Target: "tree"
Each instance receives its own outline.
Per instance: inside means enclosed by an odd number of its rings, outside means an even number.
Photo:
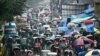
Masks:
[[[26,0],[0,0],[0,20],[9,21],[13,20],[13,17],[17,15],[19,15],[23,12],[25,5]]]

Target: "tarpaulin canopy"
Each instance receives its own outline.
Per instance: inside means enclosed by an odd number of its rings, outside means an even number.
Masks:
[[[81,18],[88,17],[91,16],[86,14],[86,13],[80,13],[82,14],[72,15],[71,18]]]
[[[94,44],[93,40],[90,39],[86,37],[81,37],[79,38],[74,41],[74,45],[81,45],[90,44]]]
[[[81,18],[77,18],[72,20],[71,23],[79,23],[84,22],[84,21],[92,18],[94,16],[88,16],[90,17]]]
[[[94,24],[89,24],[91,25],[86,25],[86,28],[87,32],[94,32]]]
[[[94,12],[95,10],[95,9],[91,7],[92,8],[88,8],[88,9],[84,11],[85,13],[90,14]]]

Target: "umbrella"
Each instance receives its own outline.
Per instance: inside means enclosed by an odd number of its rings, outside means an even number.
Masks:
[[[74,41],[74,44],[77,45],[84,45],[84,43],[83,39],[78,39]]]
[[[89,39],[85,37],[81,37],[77,39],[74,41],[75,46],[76,45],[81,45],[90,44],[94,44],[93,40]]]
[[[88,52],[85,56],[100,56],[100,50],[96,49],[94,50],[92,50]]]
[[[85,44],[94,44],[94,41],[88,38],[83,36],[84,37],[79,37],[82,39],[83,39]]]
[[[20,50],[20,48],[18,47],[14,47],[14,50]]]

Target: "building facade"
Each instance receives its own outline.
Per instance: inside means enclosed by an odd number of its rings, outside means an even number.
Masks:
[[[87,9],[89,4],[93,3],[93,1],[87,0],[63,0],[62,3],[62,7],[61,5],[62,9],[62,17],[65,17],[73,15],[82,13],[85,9]]]
[[[95,27],[98,29],[100,29],[100,0],[95,0],[94,4],[95,12],[96,19],[95,23]]]

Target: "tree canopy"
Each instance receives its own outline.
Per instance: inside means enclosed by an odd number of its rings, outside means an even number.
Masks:
[[[14,19],[12,18],[17,15],[19,15],[23,12],[24,8],[22,8],[26,6],[25,5],[26,0],[0,0],[0,20],[10,21]]]

